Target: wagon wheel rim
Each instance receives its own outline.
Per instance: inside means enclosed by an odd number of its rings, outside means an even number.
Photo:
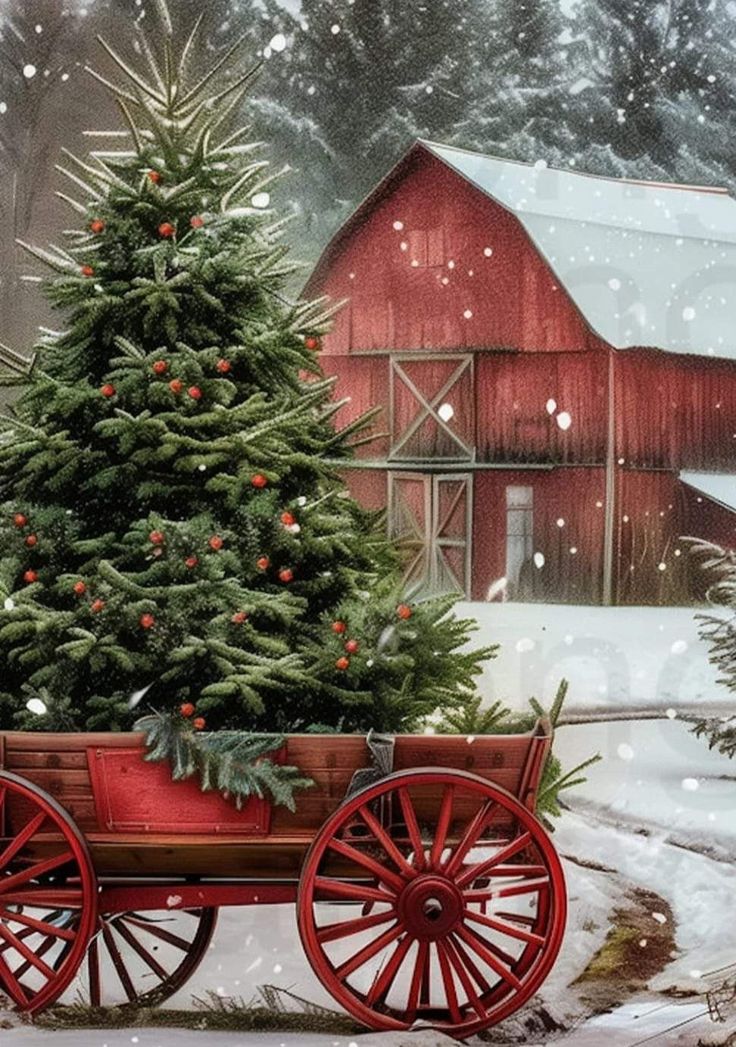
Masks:
[[[8,772],[0,772],[0,988],[20,1011],[35,1013],[50,1005],[62,994],[74,977],[84,957],[97,917],[97,886],[91,859],[84,839],[67,812],[41,789]]]
[[[218,908],[199,908],[155,911],[129,911],[121,913],[101,913],[98,918],[97,929],[90,943],[84,968],[86,996],[91,1007],[112,1006],[120,1008],[158,1005],[173,996],[191,977],[208,951],[217,921]],[[162,956],[162,947],[168,948]]]
[[[468,772],[420,768],[395,774],[349,798],[324,824],[305,859],[298,897],[299,933],[310,964],[327,990],[354,1017],[378,1031],[427,1025],[454,1035],[469,1036],[503,1020],[531,998],[551,969],[561,946],[566,916],[565,878],[554,846],[540,822],[507,791]]]

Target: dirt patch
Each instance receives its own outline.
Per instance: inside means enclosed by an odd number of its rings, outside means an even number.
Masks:
[[[627,997],[644,989],[652,978],[666,967],[676,953],[675,926],[672,912],[667,902],[654,892],[636,888],[626,895],[626,904],[613,911],[613,925],[604,943],[583,972],[573,984],[582,1002],[594,1012],[604,1011],[624,1001]]]

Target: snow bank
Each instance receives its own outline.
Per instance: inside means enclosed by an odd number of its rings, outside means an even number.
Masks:
[[[531,695],[549,702],[562,676],[570,681],[567,710],[606,706],[637,707],[676,707],[734,702],[734,696],[716,682],[716,672],[709,662],[707,647],[699,638],[694,608],[664,607],[603,607],[537,604],[462,602],[457,605],[457,614],[477,619],[481,630],[474,635],[474,643],[500,643],[499,655],[487,666],[482,687],[489,700],[500,698],[520,709]]]

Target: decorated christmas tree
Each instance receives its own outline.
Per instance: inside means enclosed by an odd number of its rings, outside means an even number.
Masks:
[[[453,618],[447,600],[412,604],[403,599],[397,562],[377,520],[349,498],[339,472],[370,419],[336,430],[332,385],[321,373],[317,356],[334,307],[325,301],[291,303],[284,289],[293,267],[280,240],[286,223],[270,209],[274,175],[236,118],[258,69],[243,68],[237,43],[202,74],[195,67],[197,24],[180,43],[161,4],[162,33],[154,45],[137,30],[134,64],[102,40],[120,80],[101,78],[113,93],[128,131],[123,149],[96,149],[83,159],[66,152],[59,168],[72,187],[62,195],[75,216],[64,247],[25,247],[50,270],[44,289],[64,316],[64,330],[44,332],[29,368],[6,367],[5,383],[21,386],[13,411],[3,414],[0,450],[0,657],[3,667],[0,726],[71,730],[127,728],[144,711],[156,710],[191,738],[195,728],[253,731],[412,729],[435,710],[466,702],[489,649],[466,650],[471,623]]]

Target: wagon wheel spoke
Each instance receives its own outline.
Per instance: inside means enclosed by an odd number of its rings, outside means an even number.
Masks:
[[[517,991],[521,989],[521,982],[510,968],[498,958],[497,951],[491,943],[480,938],[473,930],[461,925],[457,932],[459,936],[471,950],[485,962],[500,978]]]
[[[144,962],[159,978],[163,983],[169,976],[169,974],[152,954],[138,940],[132,932],[126,925],[124,917],[119,920],[115,921],[114,927],[117,932],[137,954]]]
[[[90,1005],[94,1008],[99,1008],[101,1005],[101,984],[100,961],[98,941],[98,937],[96,935],[90,943],[87,955],[87,968],[90,999]]]
[[[126,915],[126,922],[175,947],[184,952],[188,951],[191,943],[180,936],[152,922],[143,919],[139,916]]]
[[[457,885],[461,888],[474,881],[481,878],[491,871],[496,865],[500,865],[517,854],[531,843],[531,833],[524,832],[517,837],[491,857],[467,867],[457,878]]]
[[[398,875],[387,869],[377,861],[356,848],[338,839],[332,839],[329,845],[332,850],[369,871],[376,879],[383,882],[395,891],[400,891],[403,887],[405,881]]]
[[[452,808],[454,793],[453,785],[446,785],[444,789],[432,846],[430,854],[430,865],[435,868],[439,867],[441,857],[445,847],[449,827],[452,815]]]
[[[354,935],[362,932],[371,928],[396,919],[395,911],[391,911],[384,913],[380,913],[363,916],[350,920],[338,922],[320,927],[317,932],[318,939],[322,944]]]
[[[465,992],[470,1005],[480,1019],[484,1019],[486,1015],[486,1010],[478,996],[475,988],[467,970],[452,941],[448,939],[443,945],[446,955],[459,978]]]
[[[15,838],[10,843],[0,855],[0,870],[4,869],[20,850],[21,851],[37,832],[46,819],[46,813],[42,811],[32,818]]]
[[[72,942],[76,936],[75,931],[57,926],[48,921],[35,918],[23,913],[17,913],[0,908],[0,921],[13,922],[18,923],[27,928],[28,932],[19,932],[24,936],[31,934],[35,931]],[[0,946],[0,951],[6,947]]]
[[[105,920],[102,924],[102,934],[105,945],[112,961],[121,984],[125,992],[129,1002],[134,1002],[137,995],[126,966],[116,943],[109,925]]]
[[[367,1004],[374,1005],[386,997],[414,940],[409,935],[405,935],[397,944],[391,956],[381,972],[374,981],[366,997]]]
[[[542,947],[546,940],[543,936],[521,929],[503,920],[485,915],[466,907],[465,912],[465,918],[477,922],[511,938],[534,945],[538,948]],[[533,924],[534,920],[529,921]]]
[[[491,987],[485,976],[484,976],[471,956],[457,936],[453,935],[451,938],[454,948],[459,957],[462,961],[466,970],[471,975],[480,991],[484,995],[491,991]]]
[[[420,872],[425,866],[425,860],[424,847],[419,826],[411,799],[406,788],[399,788],[397,791],[402,813],[414,854],[414,867]]]
[[[8,891],[12,891],[16,887],[21,886],[74,861],[74,856],[71,851],[66,851],[61,854],[35,863],[26,869],[6,877],[0,880],[0,897],[4,896]]]
[[[358,813],[382,847],[387,855],[397,867],[402,876],[411,878],[416,875],[416,871],[407,860],[367,806],[363,805]]]
[[[463,835],[455,847],[444,869],[445,875],[452,877],[458,872],[466,855],[475,846],[489,822],[496,805],[493,800],[488,800],[481,807],[468,825]]]
[[[394,896],[384,891],[359,883],[353,883],[328,879],[324,877],[316,877],[314,883],[315,891],[329,898],[351,900],[365,902],[375,902],[393,905],[395,900]]]
[[[429,942],[420,940],[414,966],[407,1001],[407,1017],[413,1022],[417,1012],[420,1001],[424,1004],[428,1004],[429,998],[430,952]]]
[[[447,952],[446,945],[443,941],[439,940],[436,943],[441,975],[450,1016],[453,1023],[458,1024],[462,1023],[462,1017],[460,1012],[454,980]]]
[[[352,957],[335,969],[339,978],[345,979],[356,970],[363,966],[371,959],[403,934],[405,929],[399,925],[389,929],[373,941],[369,943],[358,951]]]
[[[27,1008],[31,1000],[33,995],[31,991],[23,987],[2,957],[0,957],[0,985],[9,995],[16,1005],[23,1009]]]

